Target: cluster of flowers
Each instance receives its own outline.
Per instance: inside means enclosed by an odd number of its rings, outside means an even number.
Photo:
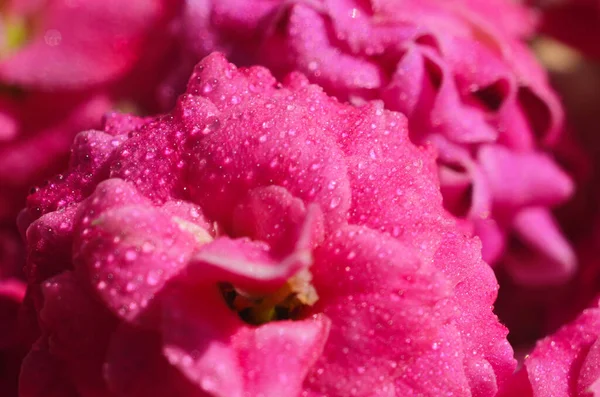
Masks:
[[[596,169],[573,137],[577,128],[549,83],[547,73],[526,43],[540,28],[594,56],[595,42],[578,34],[573,9],[599,6],[591,0],[527,6],[506,0],[61,0],[0,2],[0,379],[0,394],[10,397],[249,396],[600,396],[600,287],[598,189],[588,187]],[[577,305],[562,301],[559,315],[522,327],[522,308],[548,307],[552,299],[527,299],[540,293],[576,297]],[[500,286],[502,295],[499,320],[493,310]]]

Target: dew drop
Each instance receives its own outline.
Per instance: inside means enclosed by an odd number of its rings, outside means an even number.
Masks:
[[[125,254],[125,259],[129,261],[132,261],[136,259],[137,258],[137,254],[135,250],[129,249],[131,250],[127,250]]]
[[[333,198],[332,199],[329,206],[330,209],[334,209],[339,206],[340,202],[341,202],[341,198],[338,196],[337,196]]]
[[[218,84],[218,80],[214,79],[211,80],[206,82],[202,87],[202,93],[207,94],[211,93],[214,89],[217,84]]]
[[[207,135],[217,130],[220,126],[220,121],[217,117],[213,116],[209,116],[206,121],[206,125],[202,132],[203,135]]]
[[[148,285],[153,286],[157,285],[160,280],[160,272],[155,270],[151,270],[148,274],[146,278],[146,281]]]

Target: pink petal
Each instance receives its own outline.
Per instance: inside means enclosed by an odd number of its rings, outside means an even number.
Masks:
[[[235,69],[220,54],[213,54],[199,64],[188,88],[188,93],[197,91],[221,106],[221,114],[218,121],[205,137],[200,140],[194,148],[190,166],[190,178],[195,182],[189,187],[193,200],[203,206],[209,215],[228,226],[231,222],[231,214],[235,204],[248,191],[256,187],[275,184],[286,187],[290,193],[306,202],[315,202],[320,204],[328,228],[340,223],[349,204],[349,192],[342,155],[329,133],[331,126],[325,124],[325,119],[344,116],[332,116],[329,107],[336,107],[327,100],[327,105],[320,108],[316,101],[324,101],[325,96],[316,86],[274,90],[274,80],[261,68],[252,68],[242,72]],[[270,99],[249,96],[252,90],[269,93]],[[327,118],[317,117],[320,112],[327,114]],[[319,113],[312,113],[309,108],[319,109]],[[225,100],[217,99],[225,94]]]
[[[598,361],[598,341],[600,325],[600,311],[596,303],[593,307],[586,310],[573,322],[564,326],[554,334],[538,342],[533,352],[525,359],[523,367],[501,396],[508,396],[539,397],[546,396],[569,397],[581,396],[596,392],[599,372]]]
[[[525,206],[551,206],[562,202],[570,196],[573,190],[573,184],[568,176],[546,155],[538,152],[520,153],[514,152],[497,145],[486,145],[479,150],[478,161],[488,181],[494,204],[502,210],[508,210]]]
[[[475,234],[482,240],[482,257],[485,262],[491,265],[495,264],[505,251],[506,243],[506,234],[499,226],[495,220],[488,218],[475,221]]]
[[[490,216],[491,208],[491,198],[488,186],[487,178],[472,158],[467,149],[452,143],[439,135],[432,135],[427,139],[436,145],[439,151],[438,161],[441,192],[444,198],[444,207],[457,216],[464,216],[476,222]]]
[[[38,25],[30,42],[0,62],[0,77],[5,82],[19,85],[43,87],[47,89],[59,87],[76,87],[94,85],[120,76],[127,71],[138,58],[144,36],[152,26],[158,22],[165,7],[159,0],[147,2],[128,2],[125,6],[117,1],[92,1],[69,5],[59,1],[53,1],[26,12],[27,17],[36,18]]]
[[[227,307],[216,286],[207,286],[202,289],[180,288],[174,289],[165,307],[164,337],[165,341],[164,353],[171,363],[201,390],[216,395],[239,396],[250,395],[299,394],[302,382],[308,370],[319,354],[327,337],[328,321],[322,317],[294,322],[276,322],[253,328],[248,327]],[[194,304],[200,298],[203,305]],[[268,364],[268,370],[259,370]]]
[[[162,204],[170,199],[182,196],[185,190],[180,176],[184,170],[183,152],[185,148],[184,142],[188,136],[180,130],[181,126],[166,120],[161,120],[160,128],[155,128],[157,120],[153,120],[138,128],[126,135],[127,139],[123,144],[115,148],[110,167],[110,177],[131,181],[140,193],[149,198],[156,204]],[[148,142],[153,142],[149,146]]]
[[[307,268],[312,262],[311,251],[306,249],[293,252],[288,256],[279,261],[269,252],[270,248],[266,243],[252,241],[246,238],[233,240],[223,236],[204,246],[190,258],[190,263],[185,272],[188,283],[201,282],[205,283],[227,281],[238,287],[252,291],[274,291],[280,287],[291,277],[303,268]]]
[[[544,285],[561,284],[569,280],[576,271],[577,259],[567,240],[561,233],[551,214],[545,208],[530,208],[519,213],[512,222],[516,234],[523,246],[518,247],[507,254],[504,260],[506,268],[517,282],[532,285]]]
[[[29,249],[25,271],[28,282],[33,283],[40,283],[51,277],[58,275],[64,271],[73,269],[72,259],[73,241],[73,224],[75,215],[77,211],[77,206],[72,206],[60,211],[51,212],[42,216],[31,224],[28,228],[26,234],[27,242]]]
[[[296,68],[306,73],[313,82],[320,85],[329,92],[335,92],[341,99],[345,99],[352,95],[361,94],[368,96],[370,92],[382,86],[385,78],[383,70],[380,66],[366,58],[357,57],[340,51],[330,40],[329,21],[320,14],[318,8],[296,3],[280,11],[278,15],[281,20],[274,20],[267,39],[263,43],[259,51],[260,56],[273,70],[275,74],[283,75]],[[283,26],[285,30],[281,31],[277,26]]]
[[[465,360],[465,371],[474,394],[483,396],[493,394],[505,383],[514,371],[516,364],[512,348],[506,339],[508,329],[500,323],[494,313],[489,310],[497,298],[498,284],[492,269],[484,263],[478,253],[481,248],[479,241],[451,232],[447,232],[434,257],[434,265],[446,275],[454,287],[454,296],[460,312],[456,326],[460,330],[466,355]],[[477,305],[472,302],[473,297],[477,297]]]
[[[311,318],[298,321],[282,321],[268,323],[255,329],[247,329],[235,337],[241,363],[244,369],[250,369],[245,374],[247,389],[260,391],[266,395],[273,394],[294,395],[302,391],[302,383],[309,370],[320,356],[327,339],[331,322],[326,316],[316,315]],[[268,370],[256,372],[251,371],[255,368],[268,368]]]
[[[146,199],[140,196],[130,184],[119,180],[109,180],[100,184],[95,192],[82,207],[80,211],[80,235],[74,246],[76,269],[88,278],[96,292],[116,315],[128,321],[133,321],[147,306],[152,299],[162,288],[166,281],[186,265],[197,243],[193,235],[180,229],[173,219],[147,203]]]
[[[98,183],[98,175],[106,171],[105,165],[112,151],[121,143],[123,139],[116,138],[103,132],[90,130],[82,132],[76,136],[72,146],[73,151],[72,164],[74,172],[59,176],[43,187],[35,189],[27,199],[30,213],[37,216],[69,205],[82,199],[91,193],[95,184]],[[46,146],[39,142],[36,146],[38,150]],[[82,174],[88,176],[82,179]]]
[[[402,111],[408,110],[414,134],[429,132],[438,133],[453,141],[467,143],[495,140],[497,133],[487,124],[483,114],[478,108],[466,106],[461,102],[457,88],[448,69],[440,59],[429,51],[413,48],[409,48],[398,65],[390,84],[382,93],[382,98],[390,109]],[[415,101],[415,99],[402,99],[411,97],[415,94],[418,89],[418,104],[405,101]],[[425,136],[417,135],[419,143]],[[412,105],[407,110],[405,105]]]
[[[468,382],[464,373],[462,349],[458,349],[458,355],[448,354],[451,347],[461,346],[460,334],[453,323],[456,306],[451,300],[450,287],[436,270],[421,262],[411,249],[390,237],[363,227],[347,227],[333,234],[318,252],[313,271],[315,286],[321,297],[314,310],[323,312],[332,322],[329,338],[322,355],[307,379],[305,386],[310,395],[378,395],[386,396],[450,392],[460,395],[468,395]]]
[[[106,354],[106,361],[103,368],[103,373],[109,388],[117,396],[140,397],[160,397],[171,395],[185,397],[200,397],[204,394],[199,391],[173,367],[162,354],[162,342],[160,334],[153,331],[134,328],[127,324],[122,324],[112,335],[110,345]]]
[[[437,232],[441,226],[440,220],[443,213],[435,164],[432,151],[407,145],[408,138],[406,119],[399,114],[383,110],[380,103],[374,103],[360,108],[360,116],[342,137],[342,146],[347,156],[348,171],[352,189],[352,205],[348,222],[368,226],[377,230],[383,230],[413,246],[419,246],[425,256],[436,250]],[[433,209],[423,213],[422,208]]]
[[[320,243],[323,239],[323,228],[322,215],[319,207],[314,205],[306,209],[304,203],[299,199],[292,196],[287,189],[277,186],[269,186],[254,189],[248,193],[246,199],[235,208],[233,216],[234,234],[241,236],[250,236],[255,239],[266,242],[279,255],[286,254],[296,249],[311,249]]]
[[[114,112],[112,112],[105,115],[104,126],[104,131],[110,135],[114,136],[127,134],[131,132],[135,131],[142,127],[144,123],[149,120],[142,118],[136,116]]]
[[[577,384],[579,394],[583,395],[586,393],[592,393],[595,397],[600,395],[600,338],[598,338],[591,347],[588,352],[582,365]]]
[[[48,342],[48,352],[61,361],[65,370],[79,391],[85,395],[87,390],[92,393],[99,393],[104,387],[104,382],[101,376],[102,358],[107,347],[110,335],[116,327],[116,322],[107,310],[90,297],[81,287],[72,272],[66,272],[43,283],[44,305],[39,314],[43,329],[50,336]]]

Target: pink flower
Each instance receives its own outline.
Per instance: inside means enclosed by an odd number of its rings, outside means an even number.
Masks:
[[[295,69],[305,73],[311,82],[321,85],[329,94],[358,104],[370,99],[383,99],[386,108],[403,112],[409,119],[411,138],[417,144],[432,142],[439,151],[438,165],[444,204],[454,215],[468,219],[475,233],[482,239],[484,259],[493,264],[501,259],[517,282],[529,285],[545,285],[565,282],[575,270],[575,255],[553,220],[550,209],[569,197],[573,189],[571,180],[544,151],[557,140],[563,116],[559,101],[546,82],[546,76],[520,39],[532,33],[534,18],[526,10],[509,1],[445,0],[383,1],[325,0],[309,1],[228,1],[214,2],[187,2],[182,17],[182,35],[186,45],[184,59],[191,65],[193,60],[215,48],[227,51],[239,64],[258,63],[267,66],[279,77]]]
[[[0,220],[15,223],[14,219],[20,208],[29,188],[65,167],[70,143],[77,132],[91,128],[98,128],[105,113],[122,102],[135,100],[139,106],[155,107],[155,101],[137,99],[148,97],[148,90],[139,86],[142,82],[153,89],[159,62],[155,58],[163,54],[170,38],[165,26],[173,15],[174,3],[163,0],[141,1],[74,1],[51,0],[46,1],[13,0],[1,3],[0,12],[0,184],[3,188],[0,194]]]
[[[554,334],[538,342],[532,353],[526,357],[523,367],[514,377],[508,387],[503,391],[502,396],[536,397],[540,396],[572,397],[598,395],[600,391],[600,310],[597,301],[593,306],[583,312],[576,320],[562,328]]]
[[[492,396],[511,374],[515,364],[505,330],[490,310],[498,290],[494,275],[481,259],[479,242],[460,234],[455,221],[444,212],[432,152],[409,143],[406,119],[400,114],[384,110],[378,101],[358,108],[336,102],[299,74],[290,74],[281,85],[262,66],[239,70],[215,53],[198,64],[173,113],[147,120],[118,114],[108,118],[103,131],[86,131],[75,138],[69,170],[31,195],[19,223],[27,228],[29,297],[40,321],[39,337],[23,363],[20,382],[21,396],[44,396],[285,395],[456,395]]]
[[[2,9],[3,18],[2,31],[4,38],[3,46],[0,50],[0,80],[4,84],[39,90],[60,89],[79,89],[107,82],[122,76],[130,70],[138,60],[149,30],[160,23],[168,8],[162,0],[120,2],[116,0],[103,1],[93,0],[78,2],[11,0]]]

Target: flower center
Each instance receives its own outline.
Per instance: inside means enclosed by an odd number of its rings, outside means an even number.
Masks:
[[[26,44],[30,37],[31,30],[27,23],[26,19],[17,16],[5,15],[0,15],[0,26],[3,30],[2,35],[2,41],[0,44],[0,59],[9,55],[22,47]]]
[[[250,324],[255,325],[263,324],[271,321],[297,319],[301,317],[303,312],[306,307],[311,306],[318,300],[318,295],[311,283],[312,277],[308,269],[300,272],[288,280],[285,285],[273,293],[265,295],[253,295],[239,289],[228,283],[221,283],[220,287],[224,298],[230,308],[239,314],[241,319]]]

